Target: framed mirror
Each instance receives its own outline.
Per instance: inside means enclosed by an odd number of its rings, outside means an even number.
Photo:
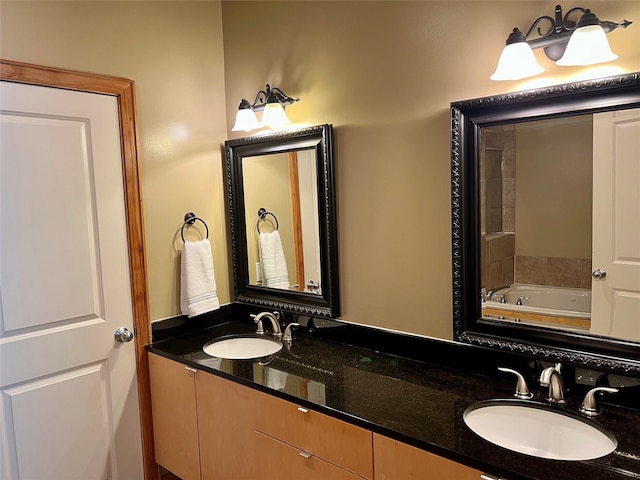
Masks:
[[[452,237],[454,337],[457,341],[528,353],[554,360],[576,361],[588,365],[640,372],[640,171],[640,73],[624,75],[451,103]]]
[[[312,315],[336,318],[340,313],[340,302],[338,278],[337,232],[332,125],[321,125],[290,132],[236,139],[225,142],[227,182],[231,223],[234,288],[236,301]]]

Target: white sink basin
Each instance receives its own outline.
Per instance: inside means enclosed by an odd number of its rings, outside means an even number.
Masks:
[[[511,450],[536,457],[561,460],[587,460],[601,457],[610,453],[617,447],[617,441],[613,435],[594,423],[585,421],[580,415],[567,412],[557,412],[558,408],[532,402],[519,402],[515,400],[491,400],[474,404],[467,409],[463,416],[465,422],[473,432],[492,443]]]
[[[273,338],[260,336],[244,335],[235,335],[235,336],[219,338],[208,343],[203,347],[203,351],[207,354],[214,357],[226,359],[252,359],[265,357],[279,352],[283,346],[280,342]]]

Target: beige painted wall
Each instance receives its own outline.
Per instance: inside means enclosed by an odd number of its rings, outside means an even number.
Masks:
[[[144,205],[151,309],[151,319],[159,319],[179,314],[179,253],[181,249],[180,229],[185,212],[193,211],[208,223],[212,245],[219,298],[223,304],[230,302],[230,288],[222,174],[221,145],[226,137],[221,8],[219,2],[153,1],[149,2],[113,2],[1,1],[0,6],[0,57],[7,59],[55,67],[130,78],[136,81],[139,126],[142,187]],[[195,232],[184,235],[189,240],[199,239]]]
[[[444,338],[452,337],[451,314],[449,104],[453,101],[574,80],[593,73],[592,68],[557,67],[539,52],[535,53],[547,71],[534,81],[498,82],[489,81],[506,38],[515,25],[525,30],[540,15],[553,15],[556,1],[467,1],[250,2],[222,1],[223,14],[228,136],[242,136],[230,131],[241,97],[251,99],[267,82],[302,100],[286,110],[293,122],[312,124],[333,123],[335,135],[337,168],[340,275],[344,320]],[[621,72],[640,71],[640,1],[591,1],[586,4],[603,19],[617,21],[626,18],[635,22],[630,28],[608,35],[613,50],[621,57],[613,65]]]
[[[592,114],[575,117],[522,123],[516,126],[516,234],[515,239],[516,255],[546,257],[591,258],[592,245],[593,126]]]

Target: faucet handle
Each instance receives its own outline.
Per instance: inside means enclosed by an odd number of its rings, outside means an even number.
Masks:
[[[292,331],[293,327],[297,327],[301,325],[299,323],[295,323],[291,322],[293,323],[289,323],[285,329],[284,336],[283,334],[282,340],[285,342],[292,342],[293,338],[292,337]]]
[[[265,332],[262,321],[256,314],[250,314],[250,316],[257,325],[257,327],[256,334],[260,335],[264,335]]]
[[[588,416],[596,416],[601,414],[601,410],[598,405],[595,394],[600,391],[610,393],[617,393],[620,391],[616,388],[608,387],[597,387],[588,391],[581,405],[579,410],[583,413]]]
[[[510,373],[516,375],[517,381],[516,390],[514,394],[515,397],[521,399],[529,399],[533,397],[533,393],[531,393],[528,387],[527,383],[525,379],[521,373],[515,370],[509,368],[503,367],[498,367],[498,370],[506,373]]]

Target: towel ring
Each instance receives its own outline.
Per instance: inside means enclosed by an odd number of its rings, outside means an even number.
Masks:
[[[258,211],[258,219],[256,223],[256,228],[259,234],[260,232],[261,234],[259,226],[261,220],[265,220],[266,215],[271,215],[274,219],[276,223],[275,226],[277,231],[279,229],[278,220],[276,216],[272,213],[268,211],[264,208],[260,208]]]
[[[206,230],[206,239],[208,239],[209,234],[209,230],[207,224],[202,219],[198,217],[192,212],[187,212],[184,217],[184,222],[181,229],[181,237],[184,243],[185,241],[184,234],[184,230],[187,225],[193,225],[198,220],[202,222]]]

